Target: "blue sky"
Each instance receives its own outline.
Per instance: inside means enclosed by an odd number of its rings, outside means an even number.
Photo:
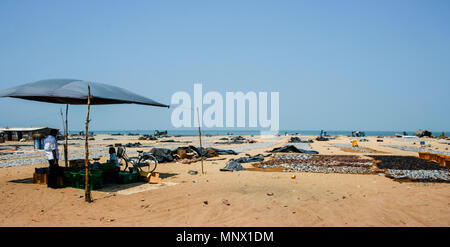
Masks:
[[[193,93],[193,83],[203,83],[203,92],[214,91],[220,92],[253,91],[280,92],[280,129],[325,130],[413,130],[425,128],[435,131],[449,130],[450,54],[450,1],[237,1],[37,1],[1,0],[0,8],[0,89],[48,78],[73,78],[107,83],[120,86],[163,103],[170,103],[171,95],[179,90]],[[93,106],[91,130],[143,129],[172,129],[170,120],[171,110],[133,105]],[[45,126],[62,127],[59,110],[64,106],[16,99],[0,98],[0,126]],[[70,108],[70,130],[83,130],[85,107],[75,106]]]

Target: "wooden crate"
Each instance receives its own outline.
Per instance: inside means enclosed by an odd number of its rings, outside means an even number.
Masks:
[[[37,173],[34,173],[33,176],[33,183],[36,184],[46,185],[48,182],[48,177],[46,173],[41,174]],[[57,186],[62,187],[64,186],[63,178],[62,176],[58,176],[57,179]]]
[[[150,178],[151,175],[152,174],[144,171],[139,171],[140,176],[142,180],[143,181],[148,182]]]
[[[45,173],[41,174],[35,173],[33,175],[33,183],[38,184],[47,184],[47,174]]]
[[[150,177],[148,182],[151,183],[155,183],[160,184],[162,183],[162,179],[159,177],[159,173],[152,173]]]
[[[162,183],[162,179],[159,177],[159,173],[151,173],[140,171],[139,173],[141,177],[142,180],[149,183],[155,183],[159,184]]]

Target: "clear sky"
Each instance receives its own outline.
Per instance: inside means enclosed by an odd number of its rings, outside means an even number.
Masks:
[[[44,1],[0,0],[0,89],[48,78],[72,78],[113,84],[169,105],[172,94],[178,91],[193,93],[193,83],[203,83],[203,91],[234,92],[263,91],[280,93],[280,128],[307,130],[414,130],[425,128],[435,131],[450,130],[450,1],[395,0],[383,1],[117,1]],[[170,122],[171,110],[135,105],[93,106],[91,130],[142,129],[173,129]],[[46,126],[61,127],[60,105],[14,99],[0,98],[0,126]],[[70,108],[70,130],[83,130],[86,107],[75,106]]]

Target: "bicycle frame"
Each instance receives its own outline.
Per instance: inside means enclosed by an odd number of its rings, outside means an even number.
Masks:
[[[144,161],[149,161],[154,162],[154,167],[152,171],[151,169],[151,173],[156,167],[158,162],[154,156],[149,154],[144,154],[143,151],[138,151],[139,153],[138,157],[129,157],[127,156],[125,147],[118,147],[117,156],[125,162],[125,166],[124,171],[128,168],[128,163],[131,163],[136,170],[142,171],[142,167],[141,164],[145,164],[146,163],[150,170],[150,164],[149,164]]]

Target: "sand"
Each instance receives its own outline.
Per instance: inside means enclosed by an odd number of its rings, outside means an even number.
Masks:
[[[204,161],[205,174],[201,174],[201,163],[183,164],[174,162],[159,164],[157,170],[161,175],[163,183],[159,185],[140,183],[111,186],[92,192],[94,203],[86,203],[83,197],[85,191],[73,188],[49,189],[45,185],[31,184],[31,178],[35,167],[45,167],[47,164],[0,168],[0,226],[179,226],[356,226],[450,226],[450,183],[436,183],[398,182],[383,176],[372,175],[268,172],[250,171],[220,172],[229,158],[243,157],[246,153],[253,155],[287,144],[289,137],[272,139],[255,138],[260,142],[278,142],[272,147],[244,151],[239,156],[221,155],[227,160]],[[387,147],[383,145],[395,145],[418,146],[418,143],[401,141],[393,138],[383,138],[384,142],[376,142],[377,137],[366,137],[370,142],[361,142],[360,146],[379,151],[384,155],[406,155],[417,156],[417,153]],[[341,136],[335,140],[324,142],[314,142],[310,146],[322,154],[344,154],[367,155],[364,153],[346,152],[330,143],[350,143],[351,138]],[[138,142],[137,137],[98,135],[96,141],[90,141],[92,148],[120,142]],[[439,143],[435,140],[427,139],[434,149],[448,152],[448,145]],[[218,137],[204,138],[204,146],[214,143]],[[166,148],[190,144],[174,143],[165,143]],[[138,141],[145,145],[161,145],[155,141]],[[122,140],[101,141],[106,137],[119,138]],[[188,170],[200,171],[198,175],[189,175]],[[150,147],[126,149],[130,152],[137,149],[149,150]],[[186,140],[190,138],[168,138],[173,139]],[[252,164],[242,164],[249,169]],[[229,205],[224,204],[222,200],[227,200]],[[290,178],[295,173],[296,179]]]

